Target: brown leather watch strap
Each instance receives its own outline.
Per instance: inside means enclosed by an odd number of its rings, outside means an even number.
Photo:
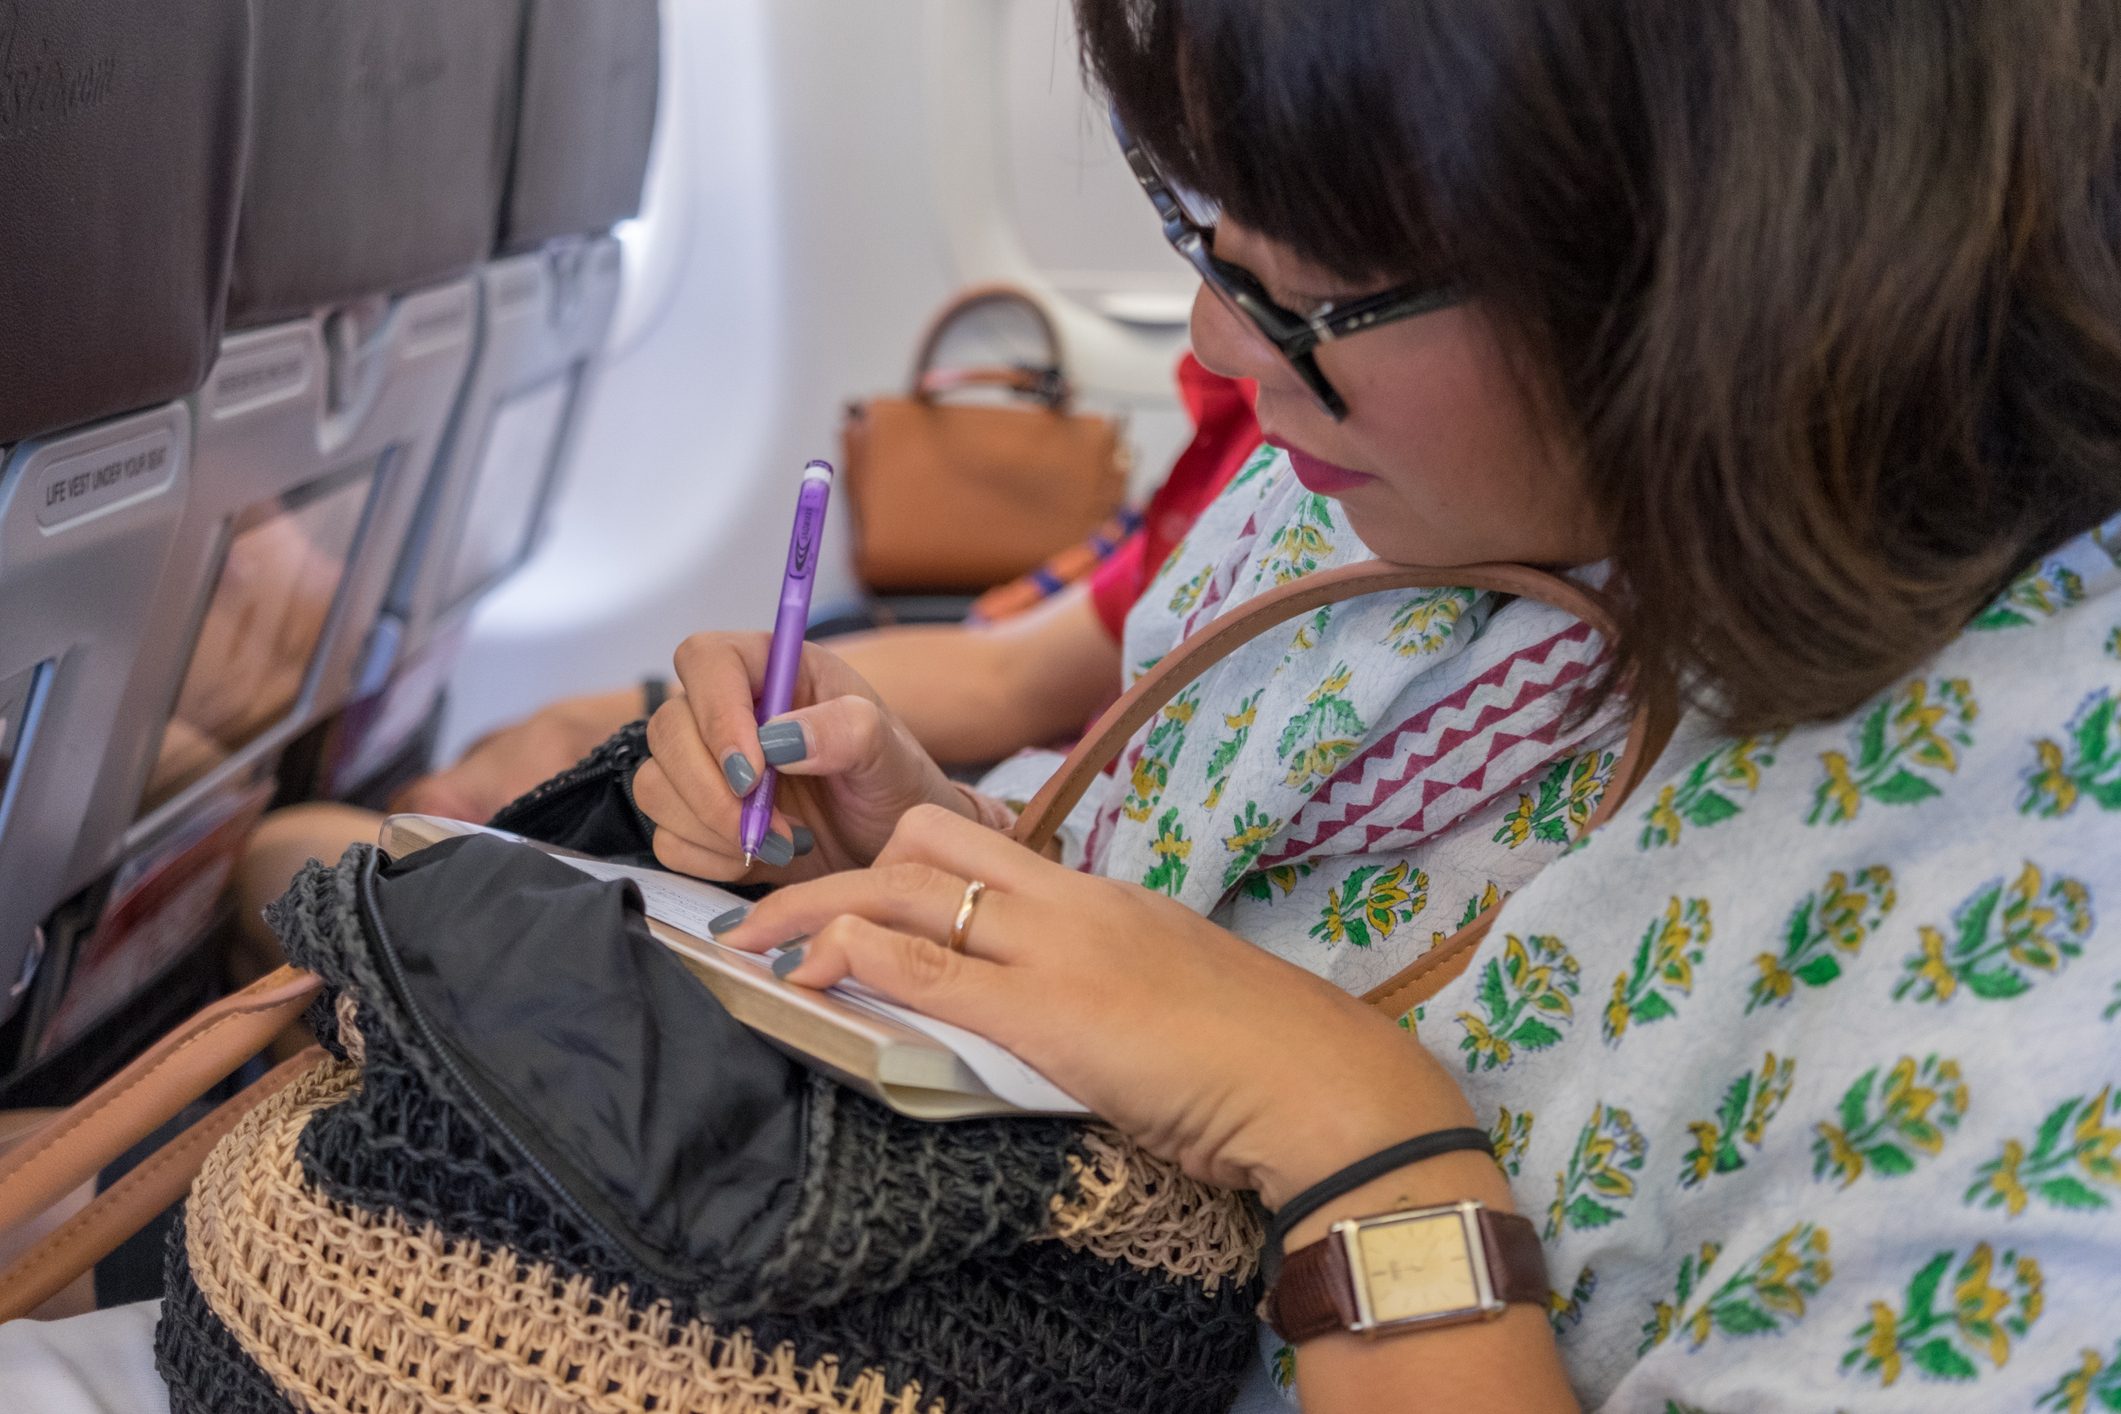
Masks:
[[[1333,1331],[1353,1329],[1359,1318],[1354,1275],[1347,1258],[1347,1246],[1340,1234],[1331,1234],[1287,1255],[1263,1306],[1266,1320],[1283,1338],[1295,1344]],[[1486,1256],[1491,1287],[1498,1301],[1544,1305],[1551,1286],[1536,1226],[1523,1216],[1482,1207],[1473,1215]],[[1485,1313],[1468,1309],[1463,1320],[1480,1320]]]
[[[1526,1217],[1482,1207],[1475,1216],[1487,1253],[1491,1284],[1497,1298],[1505,1302],[1524,1302],[1544,1305],[1552,1289],[1536,1224]]]
[[[1263,1314],[1269,1325],[1285,1340],[1296,1344],[1333,1331],[1350,1329],[1358,1319],[1352,1272],[1348,1265],[1345,1242],[1336,1234],[1289,1253],[1266,1297]]]

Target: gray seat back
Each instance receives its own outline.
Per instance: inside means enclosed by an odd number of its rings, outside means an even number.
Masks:
[[[68,868],[92,822],[92,787],[119,725],[121,703],[150,622],[190,482],[190,412],[173,400],[200,385],[221,335],[247,132],[251,29],[249,4],[228,0],[0,0],[0,545],[0,1022],[21,1008],[47,914],[80,882]]]
[[[46,1050],[193,948],[214,917],[216,888],[269,799],[284,746],[346,701],[356,659],[379,610],[468,368],[476,321],[475,267],[487,256],[500,212],[513,131],[523,0],[266,0],[258,6],[253,136],[234,249],[228,328],[204,387],[189,401],[196,435],[190,491],[91,804],[92,821],[70,872],[99,881],[103,896],[52,949],[64,972],[39,1001]]]
[[[528,0],[521,68],[521,102],[498,258],[481,271],[480,336],[469,385],[432,480],[358,690],[365,704],[335,741],[320,786],[328,794],[351,792],[397,756],[432,717],[470,609],[531,555],[565,469],[619,298],[622,260],[610,228],[638,212],[658,103],[660,33],[657,0]]]

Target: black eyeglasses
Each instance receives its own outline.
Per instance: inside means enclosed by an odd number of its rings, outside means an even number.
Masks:
[[[1341,304],[1328,302],[1306,316],[1276,303],[1253,273],[1213,254],[1213,215],[1189,212],[1186,199],[1158,170],[1113,110],[1110,123],[1129,166],[1159,214],[1167,241],[1191,264],[1206,285],[1249,322],[1277,349],[1328,414],[1338,421],[1346,417],[1347,406],[1317,364],[1316,347],[1376,327],[1433,312],[1463,300],[1458,287],[1409,283]]]

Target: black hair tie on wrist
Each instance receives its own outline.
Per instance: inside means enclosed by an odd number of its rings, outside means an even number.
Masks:
[[[663,677],[646,677],[640,683],[644,709],[644,717],[652,717],[668,699],[670,685],[668,679]]]
[[[1324,1205],[1388,1173],[1443,1154],[1462,1151],[1478,1151],[1493,1157],[1493,1143],[1488,1133],[1477,1128],[1463,1127],[1433,1132],[1396,1144],[1351,1164],[1296,1194],[1273,1215],[1268,1223],[1262,1261],[1263,1277],[1271,1285],[1282,1261],[1284,1240],[1289,1231]]]

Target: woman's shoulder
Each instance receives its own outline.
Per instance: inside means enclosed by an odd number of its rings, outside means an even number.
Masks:
[[[1601,1398],[1705,1370],[1746,1335],[1775,1335],[1792,1364],[1859,1401],[1936,1377],[1974,1383],[1987,1407],[2027,1407],[2096,1336],[2084,1317],[2112,1309],[2121,1239],[2121,953],[2112,945],[2121,916],[2121,580],[2101,538],[2085,537],[2037,564],[1924,668],[1844,719],[1748,739],[1696,739],[1607,825],[1512,898],[1473,968],[1423,1009],[1418,1034],[1457,1065],[1547,1237],[1565,1350],[1636,1350],[1641,1363],[1611,1359],[1585,1384]],[[1977,1320],[1947,1318],[1943,1287],[1982,1308]]]

